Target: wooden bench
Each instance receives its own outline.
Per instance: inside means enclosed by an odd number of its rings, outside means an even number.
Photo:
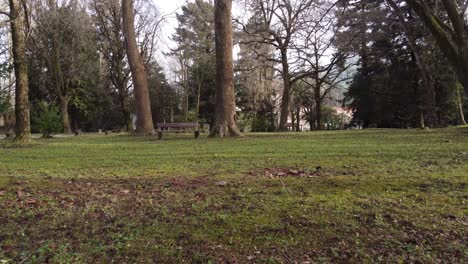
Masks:
[[[163,133],[171,133],[185,132],[189,129],[194,129],[194,136],[197,140],[200,134],[198,123],[157,123],[158,131],[158,139],[162,139],[163,135]]]

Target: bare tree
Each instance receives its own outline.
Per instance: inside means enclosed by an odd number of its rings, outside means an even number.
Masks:
[[[325,2],[322,7],[318,7],[309,15],[313,26],[303,32],[299,32],[303,41],[294,47],[298,62],[303,70],[302,76],[304,76],[303,81],[311,87],[314,100],[316,123],[317,130],[323,129],[322,114],[322,109],[324,102],[332,91],[338,88],[350,78],[343,76],[353,64],[349,60],[354,56],[342,49],[336,49],[337,44],[336,40],[342,13],[338,12],[331,12],[335,3],[329,2]],[[348,44],[344,43],[340,43],[340,45],[350,45],[356,36],[350,36],[347,40]]]
[[[257,119],[258,111],[262,111],[268,104],[273,110],[277,107],[276,102],[276,97],[279,92],[277,83],[274,79],[275,75],[274,67],[275,63],[267,60],[273,58],[275,50],[272,45],[256,42],[256,36],[239,31],[239,48],[240,46],[239,58],[236,64],[235,70],[238,74],[239,84],[245,89],[246,95],[243,112],[251,112],[253,120]],[[246,25],[247,31],[251,32],[256,30],[258,18],[255,15],[250,18]],[[274,130],[276,124],[274,116],[274,111],[271,111],[269,121],[271,129]],[[255,132],[258,128],[252,127]]]
[[[149,95],[147,75],[143,58],[138,49],[136,39],[134,15],[133,4],[133,0],[122,0],[123,34],[124,32],[126,46],[126,50],[131,70],[136,102],[136,113],[137,117],[136,130],[136,134],[147,135],[152,135],[155,133],[153,123]]]
[[[241,134],[237,127],[236,120],[236,112],[234,86],[233,55],[233,50],[232,27],[231,18],[232,0],[215,0],[215,8],[214,10],[215,24],[216,76],[216,102],[215,119],[214,124],[211,130],[211,136],[225,137],[228,136],[240,136]]]
[[[311,11],[316,0],[271,0],[267,1],[259,0],[251,0],[250,5],[255,15],[259,17],[259,24],[255,30],[251,30],[244,26],[241,22],[237,21],[246,33],[257,36],[257,39],[251,41],[272,45],[280,54],[275,58],[269,58],[268,60],[276,63],[281,66],[275,69],[281,76],[283,80],[283,90],[281,104],[279,130],[287,130],[287,122],[290,111],[291,99],[291,88],[294,83],[304,77],[300,69],[295,68],[296,62],[291,57],[291,52],[294,48],[294,42],[300,31],[310,29],[311,25],[309,18],[309,12]]]

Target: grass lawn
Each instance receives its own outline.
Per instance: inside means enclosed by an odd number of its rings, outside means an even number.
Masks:
[[[37,140],[31,146],[19,147],[5,140],[0,140],[0,263],[111,263],[248,263],[381,262],[468,263],[468,128],[451,128],[440,130],[381,130],[264,134],[249,134],[239,139],[192,139],[192,135],[169,135],[162,141],[123,135],[78,137]]]

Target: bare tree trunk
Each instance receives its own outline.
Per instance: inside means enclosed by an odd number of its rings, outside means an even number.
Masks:
[[[281,52],[282,66],[283,74],[282,72],[283,81],[283,85],[284,87],[281,102],[279,130],[282,131],[286,131],[287,129],[287,120],[288,118],[291,101],[290,93],[291,87],[291,79],[289,75],[289,67],[287,54],[287,50],[282,50]]]
[[[15,85],[15,116],[16,120],[15,131],[15,142],[22,143],[28,143],[31,141],[30,122],[29,100],[28,95],[28,77],[26,55],[26,48],[24,30],[24,11],[21,4],[21,1],[17,0],[9,0],[10,10],[10,19],[13,49],[13,58],[16,82]]]
[[[185,104],[184,108],[185,114],[185,119],[186,123],[188,121],[189,109],[189,93],[188,80],[188,74],[184,77],[185,79],[184,78],[185,85],[184,83],[185,93]]]
[[[201,90],[203,78],[203,71],[201,71],[200,74],[198,82],[197,100],[196,116],[197,120],[198,121],[200,117],[200,106],[201,94]]]
[[[458,115],[458,124],[461,125],[465,125],[467,124],[465,118],[463,108],[463,103],[461,93],[461,88],[457,81],[456,87],[457,97]]]
[[[70,123],[69,114],[68,112],[69,98],[68,96],[64,96],[60,95],[59,97],[60,103],[60,109],[62,121],[63,129],[64,129],[64,133],[68,134],[72,133]]]
[[[127,55],[132,74],[132,78],[134,86],[136,105],[136,113],[137,117],[136,128],[136,133],[142,135],[154,135],[155,133],[152,117],[149,94],[147,76],[143,60],[138,50],[136,39],[134,20],[133,0],[122,0],[123,31],[125,39]]]
[[[296,131],[299,132],[301,131],[300,118],[300,114],[301,108],[300,104],[297,105],[296,114]]]
[[[292,110],[290,111],[291,117],[291,131],[294,131],[295,127],[295,117],[294,110]],[[288,128],[289,130],[289,125]]]
[[[421,110],[420,112],[419,125],[421,129],[425,129],[426,128],[425,121],[424,111]]]
[[[321,99],[317,97],[320,97],[320,95],[316,95],[315,98],[316,104],[315,102],[316,120],[317,125],[316,128],[317,130],[321,130],[323,129],[322,116]]]
[[[231,18],[232,0],[215,0],[214,17],[215,22],[216,66],[216,107],[214,124],[211,131],[211,136],[225,137],[228,136],[240,136],[241,134],[236,125],[236,112],[235,101],[234,82],[233,59],[232,27]]]
[[[197,104],[196,117],[198,121],[200,118],[200,108],[201,92],[201,86],[199,83],[198,87],[197,100]]]
[[[321,83],[319,79],[318,73],[319,72],[315,73],[315,77],[314,96],[315,103],[316,119],[317,124],[316,128],[317,130],[321,130],[323,129],[322,118],[322,104],[321,87]]]

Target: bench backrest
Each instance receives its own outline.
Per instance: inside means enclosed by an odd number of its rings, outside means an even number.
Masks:
[[[198,128],[198,123],[157,123],[157,127],[160,128],[181,128],[179,129],[186,128]]]

